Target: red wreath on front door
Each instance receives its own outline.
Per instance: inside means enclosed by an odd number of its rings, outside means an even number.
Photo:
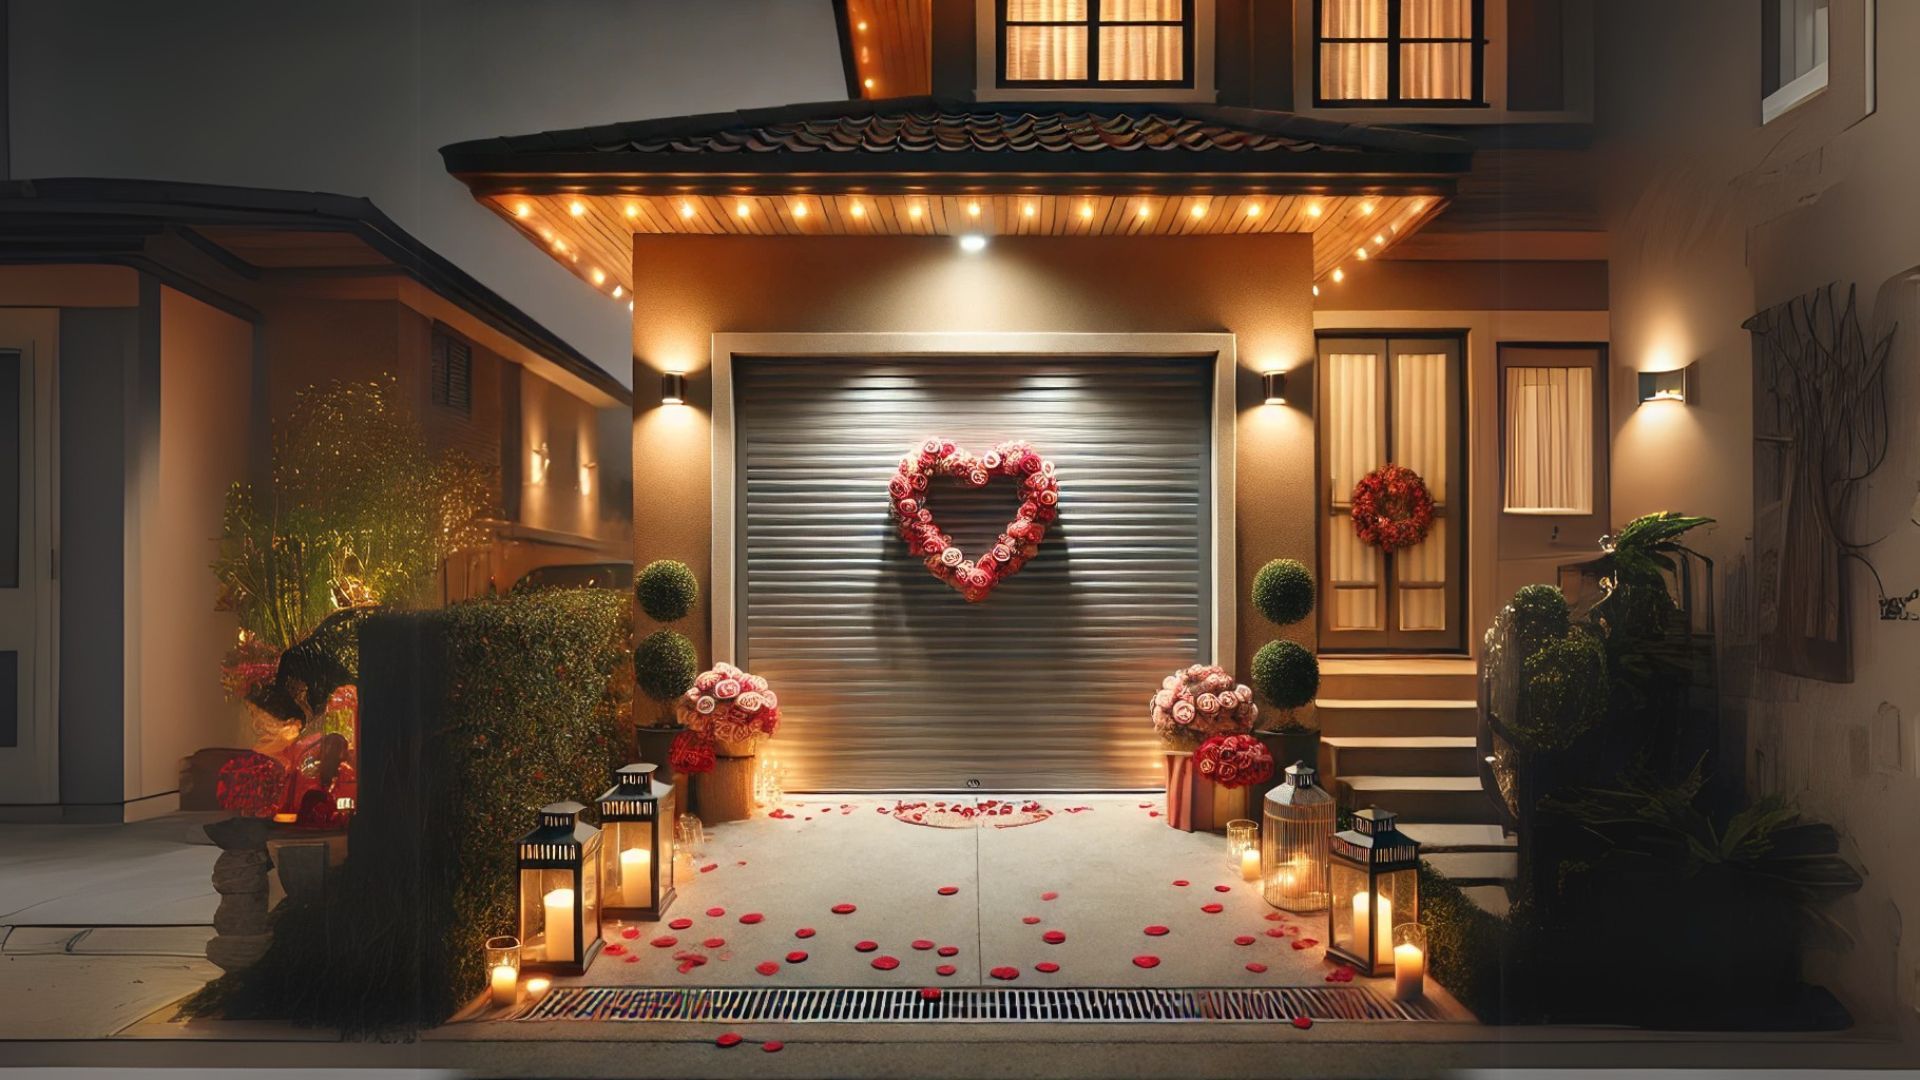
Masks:
[[[914,555],[922,557],[929,571],[962,593],[968,603],[981,601],[996,584],[1018,571],[1037,550],[1048,526],[1057,516],[1058,487],[1053,467],[1025,442],[1007,442],[977,456],[945,439],[934,436],[904,457],[888,487],[899,531]],[[926,503],[931,480],[951,476],[972,487],[984,487],[994,475],[1015,479],[1021,500],[1016,514],[989,549],[970,560],[939,527]]]
[[[1364,543],[1389,553],[1414,546],[1426,539],[1433,521],[1436,506],[1421,476],[1409,468],[1395,464],[1387,464],[1374,469],[1356,484],[1351,497],[1351,515],[1356,536]]]

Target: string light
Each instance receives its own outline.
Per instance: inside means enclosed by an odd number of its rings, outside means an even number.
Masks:
[[[802,219],[808,216],[809,210],[807,205],[802,201],[796,201],[792,206],[791,213],[797,219]]]
[[[862,20],[857,23],[857,29],[861,32],[866,32],[868,28],[868,23],[864,20]]]
[[[1312,295],[1317,298],[1320,294],[1320,287],[1316,284],[1311,287]]]
[[[1383,247],[1385,244],[1385,240],[1383,234],[1376,233],[1373,238],[1373,242],[1376,247]]]
[[[862,82],[865,89],[870,91],[874,89],[875,85],[875,80],[869,76]]]
[[[616,284],[612,290],[611,295],[617,300],[621,298],[624,294],[624,288],[621,286]]]
[[[1336,283],[1344,282],[1344,271],[1340,268],[1336,267],[1331,274],[1332,280]]]
[[[974,217],[980,216],[981,212],[980,204],[976,201],[970,201],[967,208],[969,216]]]
[[[1322,205],[1316,202],[1314,203],[1309,203],[1306,209],[1306,213],[1309,218],[1317,219],[1322,216],[1323,210]]]
[[[569,213],[575,217],[582,217],[586,212],[586,204],[579,200],[574,200],[569,205]]]
[[[1033,203],[1028,202],[1023,204],[1022,213],[1024,217],[1031,218],[1036,216],[1037,210]]]
[[[531,212],[531,208],[529,204],[522,202],[516,205],[514,209],[515,216],[519,218],[525,218],[529,216]]]
[[[1356,249],[1356,256],[1359,260],[1364,261],[1368,259],[1368,253],[1366,248],[1363,246]]]
[[[1246,208],[1245,212],[1247,217],[1252,218],[1258,217],[1261,213],[1261,206],[1257,203],[1249,203]]]
[[[749,216],[752,207],[743,199],[736,204],[736,216],[743,219]]]
[[[1083,202],[1079,211],[1080,217],[1084,220],[1091,220],[1094,215],[1094,208],[1090,202]]]
[[[923,209],[920,204],[916,203],[909,206],[908,212],[911,219],[917,221],[923,216]]]
[[[597,286],[604,285],[606,278],[605,272],[598,268],[593,268],[590,272],[590,276],[593,282]]]
[[[683,202],[680,206],[679,212],[682,219],[690,219],[695,215],[695,210],[690,202]]]
[[[863,204],[855,200],[851,205],[850,210],[851,216],[857,219],[864,217],[866,212]]]
[[[1136,213],[1139,218],[1144,220],[1151,215],[1151,210],[1148,204],[1145,200],[1138,201]]]
[[[1373,202],[1363,202],[1360,206],[1360,211],[1363,216],[1369,216],[1373,213],[1375,208]]]
[[[1197,203],[1190,208],[1190,216],[1195,219],[1199,219],[1205,216],[1206,212],[1205,204]]]
[[[637,219],[640,213],[640,209],[638,204],[630,203],[625,205],[624,212],[626,217],[630,219]]]

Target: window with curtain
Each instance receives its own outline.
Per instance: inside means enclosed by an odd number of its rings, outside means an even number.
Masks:
[[[1483,0],[1316,0],[1314,17],[1317,74],[1316,103],[1322,105],[1429,106],[1479,104],[1482,98]]]
[[[1593,513],[1595,484],[1594,367],[1584,364],[1577,366],[1507,366],[1504,370],[1505,439],[1504,510],[1519,514],[1586,515]]]
[[[1190,50],[1193,0],[999,0],[1002,86],[1190,86]]]

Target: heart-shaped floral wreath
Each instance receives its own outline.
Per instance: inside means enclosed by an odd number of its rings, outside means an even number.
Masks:
[[[945,439],[934,436],[903,457],[888,487],[900,535],[914,555],[921,557],[932,574],[962,593],[968,603],[981,601],[997,583],[1017,572],[1037,550],[1048,525],[1057,518],[1058,487],[1053,466],[1023,441],[1004,442],[978,457]],[[1022,500],[1016,516],[977,561],[968,559],[939,526],[925,503],[932,479],[951,476],[972,487],[984,487],[995,474],[1018,480]]]

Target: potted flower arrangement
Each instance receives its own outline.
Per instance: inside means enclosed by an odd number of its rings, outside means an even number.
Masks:
[[[1290,640],[1269,641],[1256,653],[1252,663],[1253,687],[1273,707],[1254,734],[1275,761],[1284,765],[1299,762],[1318,767],[1320,731],[1312,712],[1303,716],[1298,710],[1312,702],[1318,691],[1319,675],[1318,661],[1309,650]],[[1253,580],[1252,602],[1262,616],[1281,627],[1301,622],[1314,611],[1316,587],[1313,572],[1297,559],[1275,559],[1264,565]],[[1262,798],[1273,782],[1271,777],[1256,784],[1255,799]]]
[[[1150,718],[1166,749],[1166,818],[1169,826],[1186,831],[1221,828],[1229,820],[1247,817],[1247,791],[1223,786],[1196,768],[1195,751],[1215,736],[1244,735],[1252,730],[1258,715],[1253,689],[1238,683],[1219,665],[1193,665],[1168,675],[1149,702]]]
[[[668,759],[678,773],[696,777],[695,793],[701,818],[708,823],[742,820],[750,816],[753,804],[754,757],[760,743],[775,733],[780,719],[778,700],[765,679],[720,662],[712,670],[699,674],[673,704],[683,730],[675,737]]]
[[[676,772],[669,755],[675,739],[684,731],[673,705],[698,675],[698,655],[692,642],[677,631],[662,628],[642,641],[635,651],[636,688],[661,705],[653,716],[635,715],[638,760],[657,765],[655,779],[672,784]],[[669,560],[656,560],[645,566],[635,578],[635,598],[640,610],[656,622],[672,623],[690,614],[699,596],[697,578],[686,564]]]

